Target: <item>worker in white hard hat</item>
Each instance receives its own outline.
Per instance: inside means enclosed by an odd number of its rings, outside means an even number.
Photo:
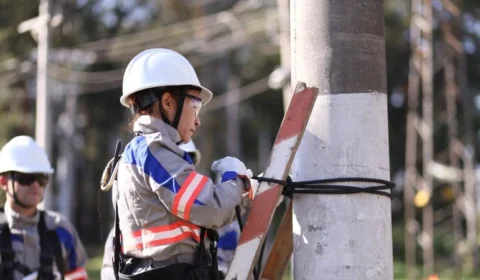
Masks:
[[[221,273],[226,274],[233,259],[234,252],[237,246],[239,236],[241,232],[238,221],[234,221],[217,230],[219,235],[218,241],[217,252],[218,268]],[[104,249],[104,253],[101,271],[101,280],[114,280],[115,278],[112,264],[114,228],[112,228],[108,235]],[[201,162],[201,152],[196,147],[193,140],[188,142],[178,146],[188,154],[196,167]],[[257,180],[252,179],[251,183],[252,190],[254,194],[259,184]]]
[[[121,279],[218,279],[219,275],[216,260],[216,229],[228,224],[235,219],[235,205],[248,203],[248,197],[242,195],[250,190],[250,173],[244,163],[234,157],[227,157],[214,162],[211,170],[222,175],[222,182],[215,185],[210,178],[195,171],[195,167],[191,158],[178,145],[189,141],[200,125],[199,111],[212,99],[212,92],[200,84],[194,69],[187,59],[175,51],[164,49],[149,49],[138,54],[131,60],[126,69],[123,81],[123,93],[120,99],[121,104],[130,109],[133,115],[132,129],[136,136],[126,146],[119,160],[114,188],[116,211],[118,215],[118,233],[115,240],[121,240],[120,249],[118,243],[115,249],[120,257],[114,264],[114,271]],[[206,236],[212,241],[210,249],[206,249],[204,240]]]
[[[6,200],[4,208],[0,209],[0,279],[10,280],[33,279],[51,280],[56,279],[82,280],[88,279],[85,267],[87,256],[84,248],[72,224],[57,212],[37,210],[37,204],[41,202],[50,176],[54,171],[44,150],[29,136],[17,136],[9,141],[0,152],[0,186],[6,193]]]

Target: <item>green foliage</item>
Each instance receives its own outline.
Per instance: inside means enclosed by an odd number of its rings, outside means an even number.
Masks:
[[[97,194],[99,179],[105,165],[112,155],[116,139],[121,138],[125,146],[131,136],[127,128],[128,113],[118,102],[121,91],[121,79],[116,86],[95,93],[80,95],[78,102],[78,115],[85,117],[86,123],[78,132],[84,145],[76,151],[77,177],[75,220],[78,230],[85,242],[101,246],[103,242],[98,231],[108,232],[112,219],[112,214],[109,194]],[[236,1],[216,1],[203,9],[189,1],[160,1],[148,0],[126,1],[58,1],[53,12],[63,11],[64,20],[60,26],[52,29],[52,47],[86,48],[84,43],[129,34],[160,27],[231,8]],[[17,27],[20,22],[38,15],[38,3],[25,0],[0,0],[0,128],[0,145],[17,134],[34,134],[35,101],[27,93],[28,80],[33,80],[34,72],[23,73],[20,62],[30,61],[29,56],[37,45],[30,33],[18,34]],[[210,60],[198,69],[202,81],[219,97],[229,90],[226,81],[231,76],[237,77],[240,85],[245,85],[268,75],[279,63],[278,48],[262,38],[263,42],[252,40],[236,50]],[[271,144],[283,115],[281,91],[266,90],[260,94],[239,104],[241,119],[241,154],[237,155],[256,172],[262,171],[263,167],[259,161],[258,132],[267,132],[264,136]],[[387,0],[385,4],[385,35],[387,66],[388,94],[391,99],[393,91],[401,92],[406,102],[408,79],[410,9],[408,1]],[[232,107],[225,107],[202,115],[202,125],[194,139],[203,154],[199,170],[207,175],[212,161],[227,154],[225,114]],[[392,174],[404,168],[405,138],[405,103],[399,107],[389,106],[390,161]],[[471,91],[476,91],[480,86],[479,30],[465,30],[465,36],[477,50],[467,54],[467,72]],[[124,55],[108,56],[115,52],[97,51],[100,61],[84,70],[99,72],[122,69],[135,52],[128,49]],[[401,211],[394,213],[394,254],[397,259],[403,259],[403,223]],[[147,47],[157,47],[180,44],[185,45],[191,44],[198,35],[206,30],[195,30],[174,41],[157,42]],[[476,0],[463,1],[470,21],[479,25],[480,13],[480,3]],[[436,243],[437,251],[446,254],[452,248],[445,246],[448,242]],[[99,264],[98,258],[91,261],[90,271],[98,270]],[[443,145],[446,137],[443,132],[435,144]],[[403,278],[398,263],[395,274],[397,280]],[[64,109],[62,104],[56,104],[55,117]],[[104,50],[114,46],[100,44],[99,48]],[[190,56],[197,55],[193,46]],[[103,214],[99,220],[98,208]],[[75,65],[69,69],[77,69]]]
[[[101,254],[97,256],[90,257],[87,264],[87,272],[90,280],[99,280],[101,279],[100,275],[101,267],[102,267],[103,255]]]
[[[25,89],[25,83],[20,81],[18,70],[18,61],[11,58],[24,57],[35,45],[33,38],[28,34],[19,35],[17,32],[17,27],[20,22],[36,15],[37,10],[35,6],[27,4],[27,1],[22,0],[18,1],[0,1],[0,128],[0,145],[2,145],[13,136],[19,134],[32,134],[32,128],[31,121],[32,112],[27,111],[31,104],[28,100]]]

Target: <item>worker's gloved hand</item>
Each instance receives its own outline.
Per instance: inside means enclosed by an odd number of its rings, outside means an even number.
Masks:
[[[260,182],[256,180],[251,178],[253,176],[250,176],[250,188],[248,193],[249,198],[253,200],[255,198]],[[260,177],[264,174],[262,173],[257,177]]]
[[[229,172],[234,172],[238,174],[239,175],[247,175],[247,169],[244,163],[238,159],[233,157],[226,157],[224,158],[213,162],[212,167],[211,166],[212,171],[220,173],[223,176],[224,173]]]
[[[252,176],[251,170],[247,169],[244,163],[238,159],[233,157],[226,157],[216,161],[212,165],[211,170],[218,173],[222,176],[222,182],[234,179],[238,176],[244,180],[245,184],[245,190],[250,190],[250,179]]]
[[[258,191],[258,190],[260,183],[259,181],[250,177],[250,181],[251,187],[250,191],[247,193],[250,199],[254,199]],[[284,200],[284,198],[282,194],[276,206],[277,208]],[[260,173],[260,174],[255,177],[263,177],[263,173]]]

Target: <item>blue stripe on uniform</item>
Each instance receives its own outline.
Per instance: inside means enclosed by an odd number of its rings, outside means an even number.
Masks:
[[[136,136],[125,148],[122,158],[123,162],[130,164],[135,165],[141,168],[144,174],[148,175],[150,177],[158,184],[168,189],[174,193],[177,193],[180,189],[180,185],[176,181],[166,170],[156,158],[154,157],[149,148],[145,136]],[[203,205],[199,200],[195,200],[194,204]],[[183,158],[188,162],[188,159],[192,161],[188,154],[187,155],[188,158],[189,159]]]
[[[11,234],[11,240],[12,244],[14,242],[18,242],[23,243],[24,241],[23,236],[15,234]]]
[[[189,153],[188,152],[184,152],[184,154],[183,159],[188,163],[192,165],[194,164],[194,163]]]
[[[235,250],[237,246],[238,236],[236,231],[234,230],[227,232],[221,236],[220,236],[218,241],[217,246],[218,249],[227,250]]]
[[[56,230],[57,235],[60,241],[63,245],[66,250],[67,254],[68,261],[69,267],[69,271],[71,271],[77,269],[77,254],[75,246],[75,242],[72,234],[66,229],[62,227],[57,227]]]
[[[144,174],[149,176],[157,183],[167,188],[172,192],[177,193],[180,187],[176,181],[169,175],[165,169],[156,159],[151,153],[148,146],[145,136],[136,136],[126,147],[123,156],[124,162],[130,164],[135,165],[141,168]]]

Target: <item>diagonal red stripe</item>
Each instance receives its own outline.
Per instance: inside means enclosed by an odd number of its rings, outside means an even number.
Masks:
[[[249,241],[267,232],[270,218],[274,216],[271,215],[275,210],[278,198],[281,193],[283,187],[280,185],[275,185],[267,190],[257,195],[253,201],[250,213],[254,213],[254,215],[248,215],[247,221],[243,231],[240,237],[239,245]]]
[[[313,108],[312,104],[313,104],[312,100],[317,97],[317,92],[315,88],[306,88],[304,90],[294,94],[291,100],[287,113],[284,118],[281,125],[276,138],[275,143],[276,144],[301,133],[304,129],[307,124],[309,118],[307,117],[310,113]],[[289,109],[295,107],[295,110]]]

